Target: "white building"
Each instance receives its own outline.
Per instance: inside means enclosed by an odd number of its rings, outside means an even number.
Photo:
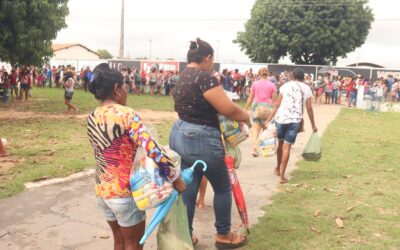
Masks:
[[[50,65],[58,67],[60,65],[70,65],[74,67],[79,70],[82,68],[90,67],[92,69],[97,65],[103,62],[107,62],[107,60],[100,59],[100,55],[94,51],[88,48],[81,44],[75,43],[77,44],[53,44],[52,47],[54,54],[50,61]]]
[[[96,60],[100,59],[100,55],[86,47],[80,44],[53,44],[52,47],[54,54],[52,60]]]

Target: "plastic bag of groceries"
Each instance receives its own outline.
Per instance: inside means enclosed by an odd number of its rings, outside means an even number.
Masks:
[[[134,165],[130,177],[130,184],[133,197],[139,209],[144,210],[155,207],[167,199],[172,193],[174,189],[172,183],[168,182],[166,178],[161,176],[159,168],[152,158],[148,157],[145,150],[141,147],[138,147],[133,164]],[[170,159],[176,168],[180,169],[181,157],[174,151],[166,147],[162,149],[164,152]],[[147,129],[154,139],[158,137],[154,127],[146,125]]]
[[[220,125],[221,132],[223,133],[225,141],[229,143],[230,145],[234,147],[245,140],[249,137],[249,129],[247,125],[241,122],[234,121],[222,115],[218,115],[218,117]]]
[[[258,141],[258,145],[260,154],[264,157],[268,157],[273,156],[276,154],[277,147],[276,149],[276,127],[272,124],[268,126],[268,129],[262,131],[259,136]]]
[[[310,161],[317,161],[321,158],[322,154],[322,146],[319,137],[317,133],[312,133],[303,151],[302,155],[305,160]]]
[[[154,161],[146,155],[144,149],[140,148],[136,154],[134,162],[134,171],[132,171],[130,178],[130,183],[133,197],[139,209],[144,210],[155,207],[170,197],[174,189],[172,183],[168,182],[166,178],[162,177],[158,166]],[[177,168],[180,167],[181,158],[176,152],[166,147],[165,152]]]

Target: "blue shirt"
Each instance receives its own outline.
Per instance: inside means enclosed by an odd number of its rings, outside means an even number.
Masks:
[[[393,90],[392,89],[392,86],[394,82],[394,79],[393,78],[389,78],[387,79],[387,83],[388,87],[387,85],[389,91]]]
[[[226,76],[224,80],[224,82],[223,86],[225,90],[230,91],[232,92],[233,90],[233,78],[230,76]]]

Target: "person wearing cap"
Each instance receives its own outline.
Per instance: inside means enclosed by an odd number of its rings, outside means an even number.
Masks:
[[[304,70],[297,68],[292,71],[292,80],[283,85],[280,89],[278,98],[272,111],[265,123],[266,128],[270,122],[275,116],[275,123],[277,130],[277,135],[279,142],[277,153],[277,165],[275,169],[275,174],[280,176],[280,184],[286,183],[285,173],[290,154],[291,147],[295,142],[298,133],[302,126],[302,122],[304,113],[304,103],[312,126],[313,132],[317,132],[317,128],[315,124],[312,106],[312,92],[309,86],[304,83]]]

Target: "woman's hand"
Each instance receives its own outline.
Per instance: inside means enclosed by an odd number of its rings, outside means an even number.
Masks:
[[[182,179],[181,177],[178,177],[173,183],[174,188],[180,193],[182,193],[186,188],[186,184]]]
[[[318,129],[314,124],[312,127],[314,133],[315,133],[319,130]]]
[[[248,119],[247,119],[245,123],[248,127],[250,129],[252,126],[252,124],[250,120],[250,115]]]
[[[268,128],[269,122],[265,121],[267,122],[264,122],[264,130],[267,130]]]

